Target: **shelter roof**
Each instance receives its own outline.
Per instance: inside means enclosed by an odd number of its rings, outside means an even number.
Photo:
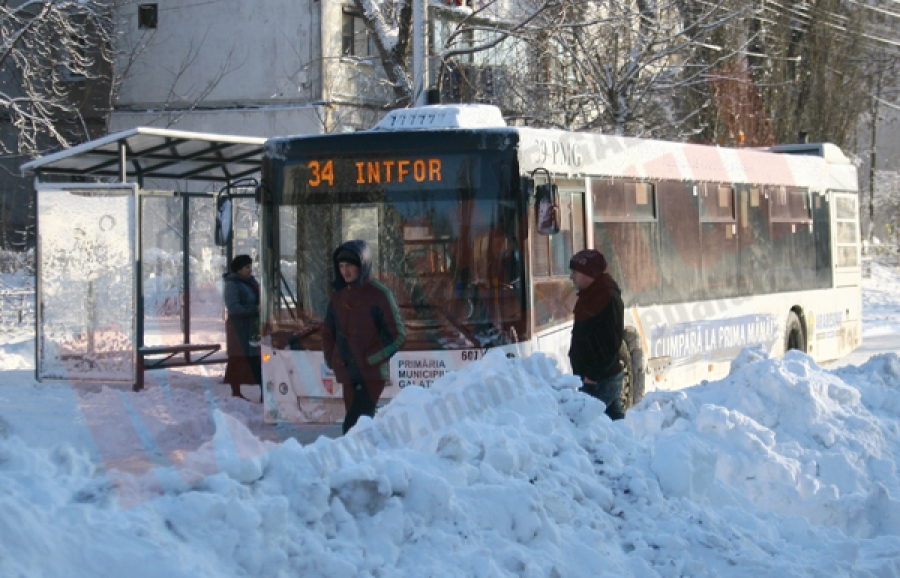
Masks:
[[[23,174],[31,173],[87,177],[110,177],[122,180],[123,166],[127,170],[126,177],[137,178],[139,183],[143,178],[210,181],[231,181],[258,173],[266,139],[262,138],[180,131],[149,127],[137,127],[100,138],[23,164],[21,170]]]

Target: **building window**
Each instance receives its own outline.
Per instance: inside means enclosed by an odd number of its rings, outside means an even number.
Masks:
[[[138,6],[138,23],[139,29],[156,29],[158,22],[158,5],[155,3],[151,4],[142,4]]]
[[[368,57],[374,55],[374,48],[369,36],[363,17],[357,12],[345,9],[342,22],[342,50],[341,55],[347,57]]]

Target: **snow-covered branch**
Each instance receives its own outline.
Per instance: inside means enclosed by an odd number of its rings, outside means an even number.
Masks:
[[[94,90],[98,81],[107,85],[111,80],[112,46],[114,31],[111,0],[29,0],[21,2],[3,2],[0,6],[0,73],[4,82],[0,94],[0,109],[15,129],[16,143],[2,143],[6,151],[31,156],[89,137],[82,113],[89,91]]]

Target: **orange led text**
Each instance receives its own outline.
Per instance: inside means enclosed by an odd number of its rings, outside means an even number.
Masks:
[[[359,161],[355,163],[357,168],[357,184],[390,183],[394,182],[401,183],[412,180],[416,182],[435,181],[442,181],[442,163],[440,159],[430,158],[432,159],[411,159],[371,161]]]

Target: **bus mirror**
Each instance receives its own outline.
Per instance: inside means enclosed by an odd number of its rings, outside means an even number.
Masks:
[[[539,234],[546,235],[556,234],[560,231],[559,218],[558,191],[556,184],[542,184],[535,187],[536,226]]]
[[[233,234],[232,225],[233,200],[228,196],[224,195],[217,196],[216,206],[215,244],[218,246],[227,246],[231,243]]]

